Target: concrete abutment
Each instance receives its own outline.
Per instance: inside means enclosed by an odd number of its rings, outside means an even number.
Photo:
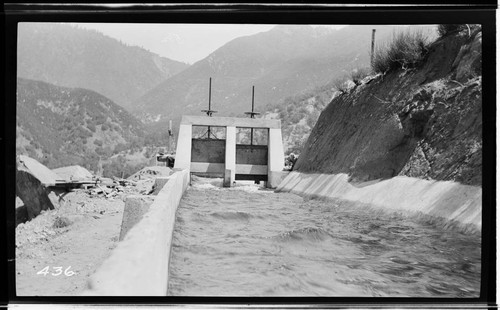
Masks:
[[[281,120],[226,117],[183,116],[180,127],[176,156],[175,168],[182,169],[189,169],[191,173],[201,176],[216,177],[223,177],[223,187],[231,187],[236,180],[246,180],[265,181],[268,188],[276,188],[281,180],[284,166],[284,151],[281,130]],[[237,144],[236,134],[237,128],[243,128],[264,129],[268,131],[267,145]],[[225,140],[215,139],[192,139],[192,126],[204,126],[225,127]]]

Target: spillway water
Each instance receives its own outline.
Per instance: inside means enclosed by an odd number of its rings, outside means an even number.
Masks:
[[[187,191],[178,208],[173,240],[169,276],[168,295],[199,296],[286,296],[379,297],[449,297],[458,298],[479,297],[481,262],[481,237],[479,232],[462,232],[425,217],[413,217],[393,212],[389,213],[366,206],[343,201],[307,200],[296,195],[260,189],[255,185],[238,186],[231,188],[220,188],[221,180],[199,179]]]

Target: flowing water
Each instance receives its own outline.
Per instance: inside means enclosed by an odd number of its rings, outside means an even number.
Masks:
[[[220,180],[198,179],[187,191],[178,209],[173,239],[168,295],[209,296],[322,296],[345,297],[353,296],[374,297],[452,297],[456,298],[479,297],[481,261],[481,233],[465,233],[422,217],[411,217],[398,213],[388,213],[362,205],[339,201],[306,200],[296,195],[260,189],[255,185],[238,186],[233,188],[220,188]]]

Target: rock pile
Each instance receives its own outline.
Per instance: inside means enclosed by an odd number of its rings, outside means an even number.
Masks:
[[[156,195],[162,186],[154,183],[156,178],[170,176],[171,169],[164,167],[147,167],[139,171],[127,179],[115,178],[98,178],[81,166],[73,166],[63,167],[51,170],[34,159],[22,155],[18,157],[16,168],[16,196],[20,199],[16,200],[16,226],[31,220],[44,211],[58,209],[65,204],[68,193],[80,192],[87,200],[79,204],[82,208],[92,205],[93,198],[112,202],[114,200],[125,200],[126,196],[139,194],[144,195]],[[163,180],[163,185],[167,180]]]
[[[95,187],[85,190],[89,197],[102,197],[110,199],[115,198],[121,198],[126,195],[131,195],[138,194],[147,195],[152,193],[154,189],[154,185],[155,181],[151,178],[135,181],[124,179],[114,177],[113,179],[108,179],[109,181],[98,180]]]
[[[137,181],[141,180],[150,179],[162,176],[168,176],[170,175],[172,171],[170,168],[162,166],[153,166],[151,167],[146,167],[137,172],[131,176],[127,178],[128,180]]]

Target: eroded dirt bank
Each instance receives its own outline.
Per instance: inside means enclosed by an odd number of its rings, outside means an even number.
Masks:
[[[334,98],[322,113],[307,142],[294,170],[299,172],[337,174],[344,173],[349,175],[349,181],[354,183],[380,179],[387,179],[398,175],[426,179],[458,182],[468,185],[481,186],[482,152],[482,123],[481,30],[475,30],[470,36],[466,33],[441,38],[431,45],[426,59],[419,67],[409,70],[402,69],[365,79],[363,83]]]

